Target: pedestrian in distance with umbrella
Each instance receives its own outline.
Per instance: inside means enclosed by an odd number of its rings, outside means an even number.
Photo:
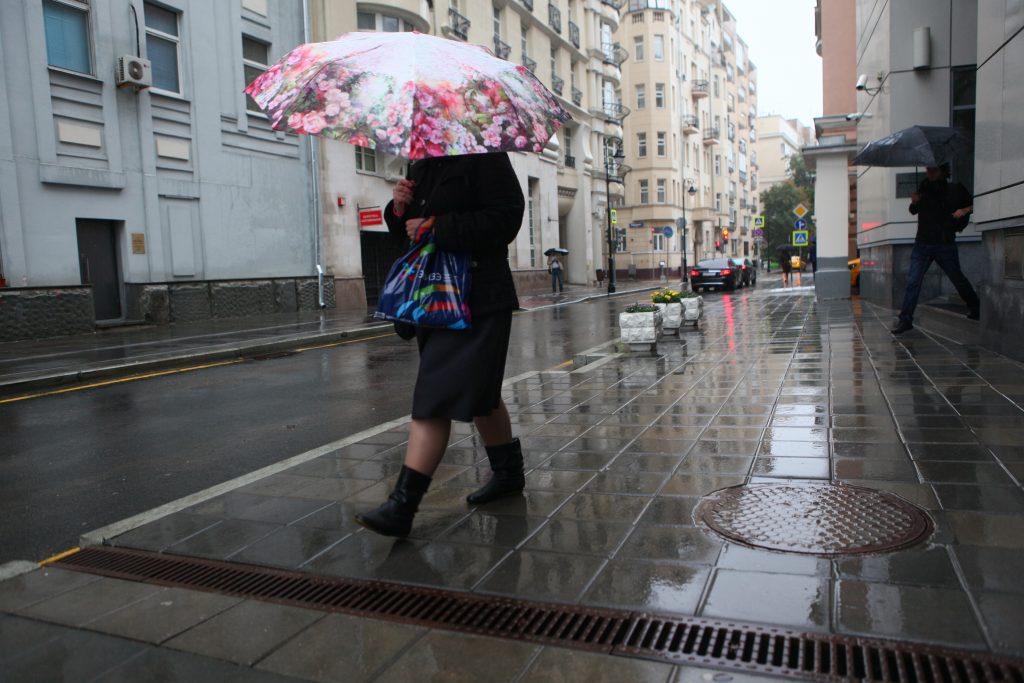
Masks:
[[[562,255],[569,252],[563,249],[553,248],[544,252],[548,259],[548,271],[552,277],[552,293],[563,293],[563,268],[561,260]]]

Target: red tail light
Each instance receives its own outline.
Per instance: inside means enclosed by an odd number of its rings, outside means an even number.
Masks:
[[[690,271],[690,276],[693,277],[699,277],[700,275],[701,274],[699,270],[694,269]]]
[[[729,269],[725,269],[720,271],[720,275],[726,276],[730,275],[732,271]]]
[[[743,270],[747,270],[747,266],[745,265],[744,265],[740,268]]]

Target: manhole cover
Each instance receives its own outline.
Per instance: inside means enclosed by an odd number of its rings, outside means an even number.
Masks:
[[[778,551],[829,556],[887,551],[911,545],[925,538],[932,531],[932,522],[923,510],[893,495],[881,491],[848,485],[847,484],[757,484],[727,488],[711,494],[697,508],[695,516],[726,538],[750,546]]]

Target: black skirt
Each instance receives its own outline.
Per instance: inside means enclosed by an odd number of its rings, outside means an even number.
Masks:
[[[512,310],[503,310],[472,318],[471,330],[456,330],[417,328],[417,339],[420,355],[420,363],[413,397],[412,418],[441,418],[469,422],[475,417],[488,415],[500,405],[503,380],[511,330]]]

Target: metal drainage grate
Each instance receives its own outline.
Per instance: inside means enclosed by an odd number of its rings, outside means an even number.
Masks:
[[[695,518],[703,520],[711,529],[730,540],[750,546],[785,552],[831,556],[889,551],[908,546],[927,538],[934,528],[931,520],[923,510],[887,492],[862,487],[840,484],[785,483],[740,485],[716,491],[705,498],[695,512]]]
[[[799,632],[770,627],[545,603],[380,582],[330,577],[143,551],[95,546],[62,559],[53,566],[130,580],[201,590],[307,608],[351,614],[483,635],[655,660],[818,680],[859,680],[884,683],[1024,683],[1024,660],[918,644]]]

